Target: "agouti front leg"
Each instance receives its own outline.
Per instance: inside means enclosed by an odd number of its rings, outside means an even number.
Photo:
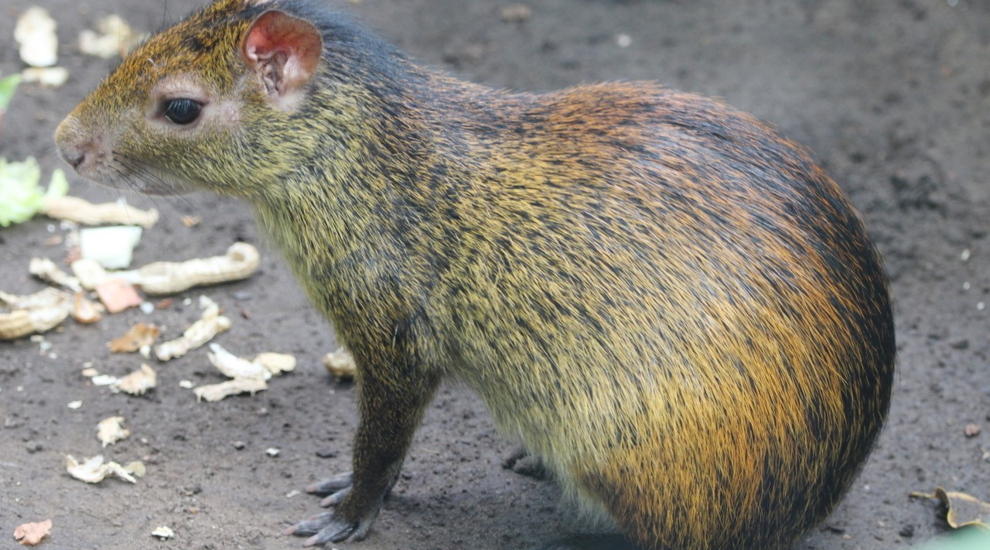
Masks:
[[[397,369],[364,369],[360,371],[357,389],[360,419],[354,446],[353,472],[315,484],[316,492],[331,493],[324,501],[324,505],[336,506],[333,511],[322,513],[300,522],[285,532],[298,536],[311,536],[305,543],[306,547],[349,539],[359,540],[365,537],[378,513],[384,498],[394,484],[415,431],[438,385],[439,379],[407,366],[405,372],[396,372]]]

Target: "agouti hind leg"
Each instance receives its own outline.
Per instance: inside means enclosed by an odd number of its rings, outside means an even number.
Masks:
[[[312,536],[304,543],[308,547],[349,539],[359,540],[365,537],[376,517],[386,494],[390,491],[396,480],[413,435],[436,389],[439,381],[418,371],[402,373],[380,369],[375,373],[361,372],[358,388],[358,400],[361,417],[354,444],[353,471],[311,486],[312,491],[329,494],[322,504],[336,507],[333,511],[322,513],[303,521],[288,529],[285,533],[299,536]],[[386,371],[389,376],[380,376]]]

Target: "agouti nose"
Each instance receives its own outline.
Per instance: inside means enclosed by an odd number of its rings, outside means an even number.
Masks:
[[[74,169],[78,170],[79,166],[85,161],[86,156],[85,152],[79,151],[74,154],[60,151],[60,153],[64,161],[71,165]]]
[[[59,126],[56,131],[55,140],[59,156],[67,163],[71,165],[77,172],[86,164],[87,160],[91,160],[95,151],[95,145],[92,139],[79,135],[77,119],[70,115]]]

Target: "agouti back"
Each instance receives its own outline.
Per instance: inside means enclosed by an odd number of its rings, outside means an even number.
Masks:
[[[249,200],[317,307],[330,318],[357,362],[360,422],[354,447],[353,474],[324,485],[336,510],[289,529],[315,544],[365,536],[396,477],[412,437],[440,380],[461,379],[480,394],[502,432],[540,455],[568,495],[613,522],[628,539],[645,550],[782,549],[829,514],[869,453],[887,413],[896,353],[892,315],[882,264],[850,202],[804,150],[754,119],[717,102],[646,83],[602,84],[537,95],[492,90],[419,66],[318,1],[221,0],[155,36],[127,58],[58,128],[60,154],[84,177],[114,187],[163,194],[201,188]]]

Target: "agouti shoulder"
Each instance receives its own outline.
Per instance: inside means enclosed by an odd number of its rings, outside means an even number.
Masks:
[[[489,90],[422,67],[319,3],[299,0],[221,0],[155,36],[130,56],[62,123],[56,136],[60,153],[82,176],[107,185],[165,194],[200,188],[249,199],[316,306],[330,318],[357,361],[360,417],[351,474],[318,486],[335,510],[289,529],[317,544],[365,536],[395,479],[424,409],[442,378],[459,377],[479,393],[503,433],[539,454],[569,495],[610,521],[639,548],[684,550],[784,548],[831,511],[871,450],[888,410],[895,351],[891,307],[881,262],[849,200],[803,149],[749,116],[714,101],[645,83],[591,85],[540,95]]]

